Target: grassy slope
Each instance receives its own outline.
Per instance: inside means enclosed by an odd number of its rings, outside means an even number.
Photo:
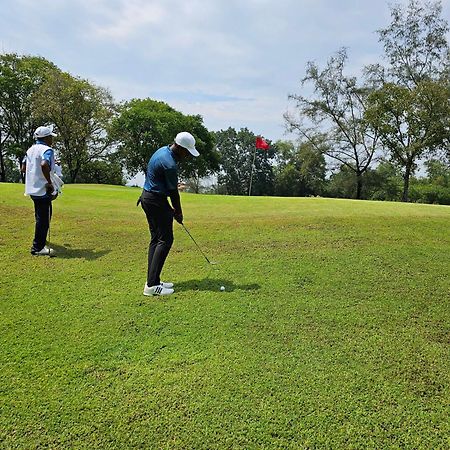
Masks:
[[[0,333],[1,353],[0,392],[0,441],[5,448],[53,447],[100,448],[446,448],[450,447],[449,405],[450,391],[449,322],[450,208],[438,206],[317,199],[255,198],[184,195],[185,224],[211,259],[220,262],[215,270],[207,266],[183,230],[175,223],[175,243],[165,268],[164,279],[176,282],[177,293],[168,299],[142,297],[149,234],[143,212],[134,205],[140,191],[130,188],[71,185],[55,204],[52,239],[59,258],[34,258],[28,255],[33,229],[32,201],[22,196],[22,186],[1,184],[0,189]],[[227,292],[219,293],[219,285],[226,285]]]

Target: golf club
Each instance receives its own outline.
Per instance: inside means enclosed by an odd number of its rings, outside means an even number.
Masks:
[[[52,258],[53,257],[55,257],[55,254],[52,254],[50,248],[51,250],[51,243],[50,245],[51,237],[51,225],[52,209],[52,205],[50,202],[49,215],[49,223],[48,234],[48,238],[47,242],[48,244],[49,252],[48,256]]]
[[[202,250],[193,237],[184,224],[185,223],[181,223],[182,226],[186,232],[192,240],[200,252],[206,260],[210,265],[215,265],[218,263],[214,262],[211,262]]]

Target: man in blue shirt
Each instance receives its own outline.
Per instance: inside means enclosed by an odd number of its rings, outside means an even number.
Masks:
[[[160,276],[164,264],[173,242],[173,218],[179,223],[183,223],[183,216],[178,187],[177,163],[190,155],[197,157],[199,154],[195,147],[195,139],[189,132],[182,132],[177,134],[172,145],[163,147],[156,151],[149,160],[144,187],[140,200],[147,219],[151,236],[148,253],[148,262],[147,281],[144,288],[144,295],[148,296],[155,295],[169,295],[174,292],[173,283],[166,283],[161,281]],[[170,196],[171,205],[167,202]]]
[[[50,256],[54,255],[54,250],[46,246],[47,233],[49,229],[52,212],[52,201],[55,197],[56,192],[50,176],[55,164],[54,157],[54,152],[52,148],[53,137],[57,135],[53,133],[52,128],[45,126],[39,126],[33,135],[37,142],[28,149],[22,163],[22,172],[25,173],[25,195],[30,195],[34,203],[35,215],[35,234],[31,250],[31,254],[39,256],[45,255]]]

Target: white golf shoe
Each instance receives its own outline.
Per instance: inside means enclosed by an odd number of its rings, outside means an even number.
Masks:
[[[32,255],[39,256],[54,256],[55,254],[55,253],[54,249],[44,246],[44,248],[37,252],[32,252]]]
[[[160,285],[161,286],[165,288],[170,289],[174,287],[174,284],[170,282],[162,282],[161,280]],[[146,283],[144,286],[144,289],[149,287]]]
[[[143,294],[146,296],[164,296],[171,295],[174,291],[174,289],[164,287],[162,284],[150,287],[146,284],[144,288]]]

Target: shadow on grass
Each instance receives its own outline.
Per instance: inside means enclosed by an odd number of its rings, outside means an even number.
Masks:
[[[112,250],[81,249],[73,248],[72,249],[70,245],[62,246],[52,243],[49,245],[55,250],[57,258],[66,259],[76,259],[95,260],[109,253]]]
[[[236,284],[232,281],[226,279],[218,278],[207,278],[200,280],[190,280],[176,283],[175,288],[176,292],[189,291],[211,291],[215,292],[220,291],[220,287],[224,285],[226,292],[232,292],[236,290],[240,290],[249,291],[256,290],[260,289],[260,285],[256,284]]]

